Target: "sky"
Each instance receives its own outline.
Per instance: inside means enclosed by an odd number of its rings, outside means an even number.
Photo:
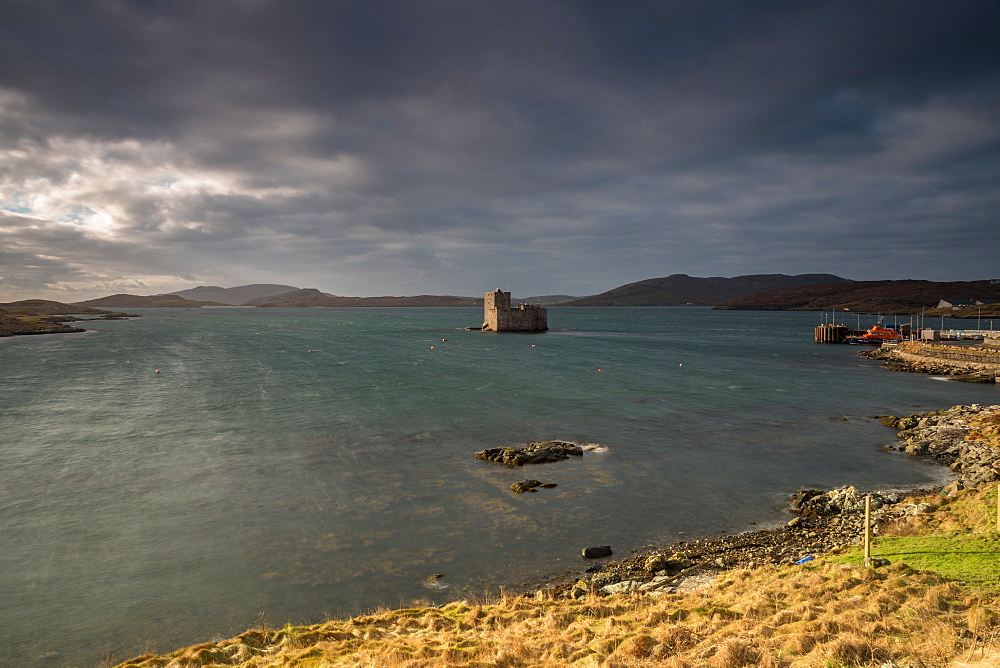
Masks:
[[[773,273],[830,273],[857,280],[913,278],[944,281],[1000,278],[1000,2],[992,0],[5,0],[0,3],[0,302],[31,298],[75,301],[117,293],[156,294],[204,285],[285,284],[346,296],[441,294],[476,296],[500,286],[519,295],[592,295],[631,282],[679,273],[702,277]]]

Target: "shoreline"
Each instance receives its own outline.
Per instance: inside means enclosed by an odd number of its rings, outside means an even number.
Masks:
[[[90,308],[75,309],[71,306],[54,302],[0,304],[0,337],[5,338],[50,334],[71,333],[83,333],[91,330],[66,324],[86,322],[94,320],[126,320],[142,316],[121,312],[114,312]],[[95,317],[80,318],[76,315],[91,315]]]
[[[654,596],[686,591],[708,585],[719,574],[732,569],[792,564],[861,544],[863,537],[863,505],[866,492],[859,492],[853,485],[831,490],[801,490],[792,494],[786,508],[793,516],[782,526],[754,530],[732,535],[676,542],[630,556],[597,560],[584,571],[570,571],[534,585],[535,596],[576,599],[595,593],[603,595],[638,592]],[[932,495],[953,496],[962,490],[1000,481],[1000,452],[981,436],[969,437],[983,432],[982,417],[996,416],[994,437],[1000,442],[1000,405],[975,404],[902,416],[871,416],[897,431],[897,443],[887,448],[949,467],[956,477],[949,484],[896,491],[872,490],[872,532],[875,537],[889,523],[904,521],[929,511],[926,504],[916,499]]]
[[[793,564],[809,557],[817,558],[861,543],[863,532],[863,493],[851,486],[829,491],[801,490],[791,496],[792,513],[784,524],[728,535],[675,541],[636,552],[582,562],[578,569],[549,575],[508,589],[510,596],[551,600],[572,600],[619,594],[636,594],[651,598],[696,590],[711,584],[719,575],[734,570]],[[895,443],[886,447],[948,467],[956,477],[948,484],[886,492],[873,491],[873,535],[878,536],[887,524],[920,519],[934,507],[920,496],[951,494],[987,482],[1000,481],[1000,459],[989,445],[970,444],[965,438],[980,426],[973,421],[986,414],[1000,414],[1000,402],[995,405],[975,404],[900,416],[869,416],[897,430]],[[162,666],[152,655],[144,655],[115,665]],[[211,652],[230,641],[214,641],[195,646]],[[472,600],[492,595],[486,591],[474,594]]]
[[[571,602],[621,594],[641,595],[649,599],[699,590],[712,584],[720,574],[731,571],[749,574],[753,568],[800,563],[861,543],[865,494],[850,486],[829,491],[801,490],[790,497],[792,517],[784,526],[754,530],[731,536],[677,542],[649,552],[615,560],[604,560],[570,582],[571,574],[551,577],[535,586],[535,590],[513,593],[513,599]],[[871,416],[897,431],[897,444],[888,448],[948,466],[957,476],[949,485],[890,492],[872,491],[873,536],[878,536],[889,523],[921,523],[938,508],[931,495],[955,496],[965,489],[1000,480],[1000,405],[975,404],[902,416]],[[328,622],[287,628],[275,633],[266,628],[248,630],[231,639],[206,642],[160,655],[146,654],[115,664],[118,668],[151,668],[167,665],[203,665],[180,662],[180,657],[219,660],[222,665],[243,665],[243,660],[295,638],[294,655],[321,656],[332,638],[338,641],[359,642],[353,629],[375,618],[371,614],[345,618],[341,627],[324,632]],[[436,611],[481,605],[473,600],[398,611],[407,620]],[[247,646],[246,656],[232,654]],[[888,562],[874,560],[879,568]]]
[[[996,346],[983,344],[967,346],[951,344],[937,344],[918,342],[905,342],[890,348],[877,348],[860,352],[860,358],[882,361],[882,366],[892,371],[947,376],[956,381],[980,383],[1000,382],[1000,350]]]

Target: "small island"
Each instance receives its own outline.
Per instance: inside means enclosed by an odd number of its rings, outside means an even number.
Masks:
[[[34,299],[8,303],[0,303],[0,337],[56,333],[79,333],[87,330],[65,324],[69,322],[77,322],[81,320],[77,315],[87,315],[106,320],[130,318],[139,316],[121,312],[113,312],[86,306],[67,304],[49,300]]]

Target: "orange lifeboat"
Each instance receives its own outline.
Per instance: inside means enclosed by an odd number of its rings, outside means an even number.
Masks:
[[[897,325],[882,325],[881,323],[873,326],[866,332],[860,335],[846,337],[845,342],[855,344],[872,344],[877,345],[888,342],[900,342],[904,340],[901,330],[901,326]]]

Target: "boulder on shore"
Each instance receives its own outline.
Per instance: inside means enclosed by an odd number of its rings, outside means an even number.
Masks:
[[[582,556],[587,559],[593,559],[607,557],[613,554],[611,546],[589,546],[581,550]]]
[[[582,456],[584,450],[579,446],[573,443],[558,441],[546,441],[542,442],[534,442],[521,446],[509,446],[490,448],[474,454],[475,457],[504,464],[512,467],[527,464],[547,463],[567,459],[571,456]]]

